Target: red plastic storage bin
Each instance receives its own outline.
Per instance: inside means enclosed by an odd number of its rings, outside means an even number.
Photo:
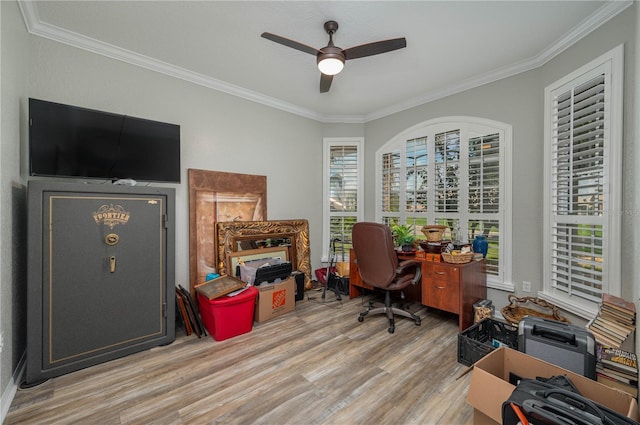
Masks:
[[[203,323],[208,332],[215,340],[220,341],[252,331],[254,316],[255,303],[259,292],[255,287],[250,286],[244,292],[232,297],[226,296],[210,300],[198,293],[198,299],[200,314]]]

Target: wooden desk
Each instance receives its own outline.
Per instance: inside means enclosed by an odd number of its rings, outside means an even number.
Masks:
[[[485,261],[474,261],[464,264],[452,264],[443,262],[439,263],[417,258],[422,264],[422,274],[421,285],[411,286],[404,291],[407,298],[433,308],[453,313],[459,315],[459,330],[463,331],[473,324],[473,304],[479,300],[486,298],[486,282]],[[356,297],[364,293],[364,289],[375,289],[361,280],[354,253],[351,249],[350,256],[350,298]],[[405,255],[400,254],[402,259],[408,259]]]

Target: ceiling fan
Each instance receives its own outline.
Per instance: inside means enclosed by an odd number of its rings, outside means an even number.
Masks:
[[[290,39],[266,32],[261,34],[262,37],[275,42],[316,56],[318,68],[321,72],[320,87],[320,92],[324,93],[329,91],[334,75],[338,74],[343,68],[345,61],[384,53],[406,47],[406,41],[405,37],[373,42],[345,49],[340,48],[334,45],[332,38],[338,28],[338,23],[334,21],[328,21],[324,23],[324,28],[329,36],[328,46],[318,49]]]

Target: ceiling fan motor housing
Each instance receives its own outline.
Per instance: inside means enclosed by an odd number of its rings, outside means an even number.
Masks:
[[[323,60],[332,58],[340,60],[344,63],[345,59],[345,55],[343,53],[342,49],[338,47],[330,45],[325,47],[320,50],[317,56],[317,63],[319,63]]]

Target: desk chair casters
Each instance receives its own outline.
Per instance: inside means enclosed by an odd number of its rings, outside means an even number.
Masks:
[[[421,323],[421,319],[416,315],[402,308],[392,307],[391,296],[391,291],[399,291],[404,299],[402,290],[410,285],[417,285],[421,279],[421,263],[416,260],[406,260],[399,262],[393,243],[391,231],[388,225],[368,222],[357,222],[352,229],[352,241],[359,272],[363,282],[385,292],[384,307],[373,308],[373,303],[370,303],[368,309],[358,315],[358,321],[363,322],[365,316],[371,313],[383,313],[388,317],[389,323],[388,333],[395,333],[395,320],[394,315],[399,315],[412,319],[418,327]]]
[[[398,315],[412,319],[413,319],[416,326],[421,326],[421,318],[418,316],[406,310],[392,306],[390,291],[386,291],[385,296],[384,307],[374,308],[374,302],[370,300],[368,309],[360,313],[358,319],[359,323],[364,321],[364,317],[370,313],[374,314],[385,313],[389,320],[389,325],[388,332],[392,334],[395,332],[395,320],[394,315]]]

